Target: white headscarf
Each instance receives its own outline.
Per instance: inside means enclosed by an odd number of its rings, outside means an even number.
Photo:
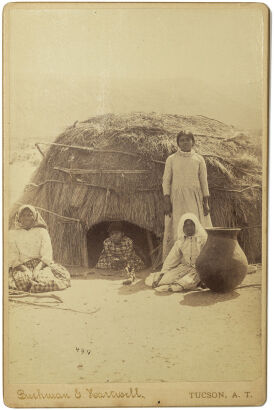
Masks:
[[[31,228],[37,227],[41,227],[47,229],[47,226],[44,220],[40,214],[35,208],[34,206],[30,205],[22,205],[19,209],[15,217],[15,229],[24,229],[20,221],[20,216],[23,211],[23,210],[28,209],[31,211],[34,217],[33,226],[32,224]]]
[[[187,213],[183,214],[179,221],[178,225],[177,234],[178,240],[183,240],[183,242],[185,238],[185,234],[183,228],[184,228],[184,224],[186,220],[190,220],[194,223],[195,227],[195,232],[193,236],[197,238],[198,239],[200,239],[201,243],[205,243],[207,239],[207,234],[205,230],[202,226],[197,217],[192,213]]]

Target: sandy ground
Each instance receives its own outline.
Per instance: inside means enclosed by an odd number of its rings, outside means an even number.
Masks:
[[[240,288],[226,294],[215,294],[209,290],[172,294],[159,294],[144,285],[145,272],[131,287],[122,286],[122,278],[101,276],[97,273],[89,275],[86,279],[73,279],[71,288],[62,292],[54,292],[64,300],[59,304],[48,299],[39,299],[38,303],[47,303],[56,308],[39,307],[10,302],[9,313],[10,317],[9,350],[9,382],[14,383],[62,383],[117,382],[198,381],[230,381],[255,379],[260,376],[261,348],[261,289],[258,285],[261,281],[261,270],[247,276]],[[81,312],[76,312],[60,309],[74,309]]]

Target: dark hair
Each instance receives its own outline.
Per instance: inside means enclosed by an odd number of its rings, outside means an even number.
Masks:
[[[123,232],[123,226],[121,222],[119,221],[115,221],[111,223],[110,224],[108,228],[108,233],[115,232],[113,231],[118,231]]]
[[[194,221],[191,219],[187,219],[184,221],[184,225],[185,227],[185,223],[188,221],[189,221],[193,224],[195,225],[193,226],[196,226]]]
[[[194,146],[195,142],[194,135],[193,136],[192,132],[180,131],[177,135],[177,145],[179,145],[179,140],[181,136],[187,136],[191,138]]]

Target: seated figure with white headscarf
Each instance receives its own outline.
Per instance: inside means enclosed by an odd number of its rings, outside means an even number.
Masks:
[[[8,249],[9,263],[9,288],[11,289],[34,293],[45,292],[65,289],[70,286],[70,275],[66,268],[54,262],[51,241],[46,224],[38,211],[32,205],[23,205],[16,214],[14,227],[15,229],[9,231],[8,235],[9,243]]]
[[[151,273],[145,281],[146,285],[153,287],[157,291],[180,291],[193,289],[202,284],[198,273],[195,267],[196,260],[200,253],[207,239],[207,234],[206,232],[195,215],[190,213],[185,213],[180,219],[178,226],[178,238],[164,262],[162,269],[160,272]]]

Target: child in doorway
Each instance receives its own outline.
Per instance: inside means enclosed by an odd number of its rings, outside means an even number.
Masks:
[[[103,250],[101,254],[97,263],[96,268],[108,270],[121,270],[125,269],[129,278],[132,276],[132,282],[134,279],[134,272],[144,269],[145,265],[141,258],[137,254],[135,250],[132,239],[131,239],[124,235],[122,223],[120,222],[111,222],[108,229],[109,236],[104,242]],[[133,273],[130,275],[131,271]]]

